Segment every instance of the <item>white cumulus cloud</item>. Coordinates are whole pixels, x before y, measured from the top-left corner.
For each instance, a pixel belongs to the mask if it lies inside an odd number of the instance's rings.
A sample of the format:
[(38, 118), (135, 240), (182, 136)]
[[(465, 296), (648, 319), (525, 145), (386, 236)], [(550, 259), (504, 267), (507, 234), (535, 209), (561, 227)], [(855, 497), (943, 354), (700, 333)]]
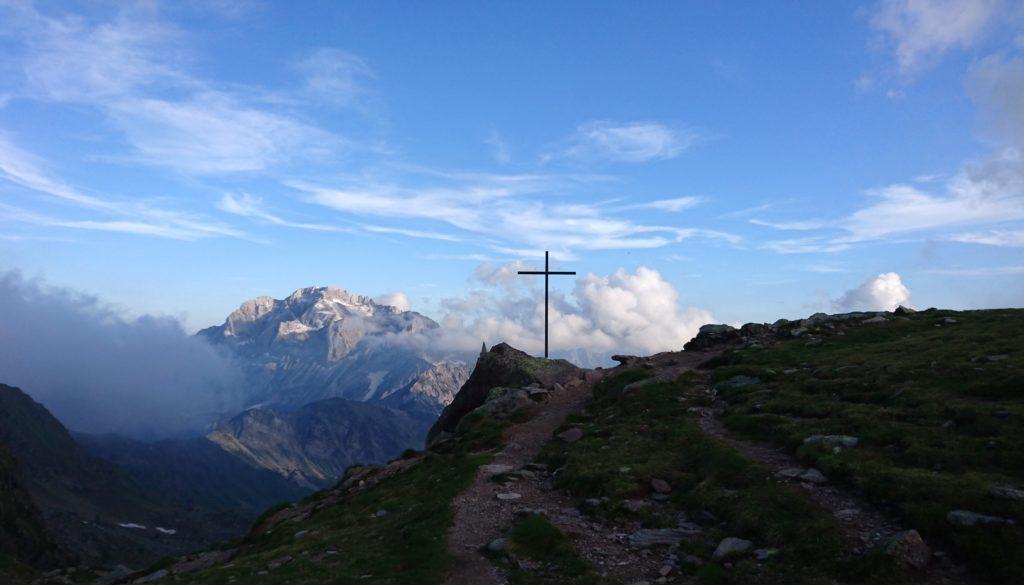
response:
[(377, 297), (373, 300), (379, 304), (392, 306), (402, 312), (411, 310), (411, 302), (405, 293), (398, 291), (389, 293)]
[[(647, 354), (681, 349), (685, 343), (695, 336), (700, 325), (716, 322), (710, 310), (683, 306), (678, 292), (658, 271), (640, 266), (635, 271), (619, 270), (604, 276), (589, 274), (578, 278), (570, 294), (561, 293), (557, 280), (552, 281), (550, 313), (550, 350), (552, 357), (567, 357), (584, 365), (608, 364), (610, 355), (617, 353)], [(451, 350), (465, 352), (478, 350), (482, 340), (489, 345), (505, 342), (535, 355), (543, 354), (544, 308), (543, 290), (539, 278), (520, 277), (515, 272), (526, 267), (520, 264), (495, 265), (486, 263), (479, 268), (476, 275), (482, 287), (473, 290), (463, 297), (446, 300), (440, 335), (445, 339), (432, 342), (442, 343)]]
[(838, 310), (855, 311), (891, 311), (901, 305), (905, 305), (910, 301), (910, 289), (904, 285), (899, 275), (894, 272), (880, 274), (864, 282), (859, 286), (846, 292), (843, 296), (833, 303)]

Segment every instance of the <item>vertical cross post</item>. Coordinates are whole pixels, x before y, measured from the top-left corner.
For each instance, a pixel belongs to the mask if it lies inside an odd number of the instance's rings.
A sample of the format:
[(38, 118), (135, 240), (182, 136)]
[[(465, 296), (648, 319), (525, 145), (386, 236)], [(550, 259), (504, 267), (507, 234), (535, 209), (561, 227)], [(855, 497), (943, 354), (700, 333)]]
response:
[(543, 275), (545, 283), (545, 302), (544, 343), (544, 358), (547, 359), (549, 355), (549, 337), (548, 333), (549, 317), (549, 304), (548, 300), (549, 294), (549, 275), (575, 275), (576, 271), (551, 271), (549, 263), (549, 252), (545, 250), (545, 264), (544, 271), (518, 271), (518, 274), (529, 275)]

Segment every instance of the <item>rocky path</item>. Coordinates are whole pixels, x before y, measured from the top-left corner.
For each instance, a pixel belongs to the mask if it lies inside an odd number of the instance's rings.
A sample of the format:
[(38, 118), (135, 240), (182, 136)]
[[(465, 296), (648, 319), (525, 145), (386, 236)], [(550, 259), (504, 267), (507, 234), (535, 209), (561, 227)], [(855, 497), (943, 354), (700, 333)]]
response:
[[(578, 502), (552, 488), (550, 476), (544, 468), (531, 463), (569, 414), (581, 412), (592, 393), (593, 375), (589, 382), (578, 380), (559, 390), (552, 392), (537, 415), (529, 421), (513, 426), (506, 437), (503, 450), (497, 453), (491, 464), (481, 467), (472, 485), (455, 500), (455, 519), (448, 536), (449, 553), (454, 560), (454, 565), (445, 582), (450, 585), (480, 585), (506, 582), (505, 577), (478, 551), (493, 541), (502, 538), (518, 514), (543, 511), (549, 520), (573, 540), (580, 555), (599, 571), (628, 584), (657, 573), (658, 563), (641, 555), (625, 543), (625, 535), (610, 527), (597, 524), (581, 514), (577, 508)], [(495, 482), (492, 477), (516, 471), (521, 478), (503, 483)]]
[(780, 481), (788, 481), (815, 503), (829, 512), (839, 521), (852, 554), (860, 556), (884, 546), (895, 538), (902, 542), (903, 554), (912, 562), (921, 562), (924, 566), (918, 567), (917, 582), (928, 584), (970, 583), (965, 567), (955, 564), (943, 555), (936, 559), (931, 558), (931, 552), (919, 540), (919, 536), (907, 532), (908, 528), (900, 524), (893, 513), (878, 507), (857, 494), (831, 483), (816, 470), (808, 468), (782, 449), (769, 445), (738, 439), (727, 431), (720, 419), (727, 407), (717, 396), (712, 407), (701, 409), (701, 416), (698, 422), (701, 429), (749, 459), (768, 467)]

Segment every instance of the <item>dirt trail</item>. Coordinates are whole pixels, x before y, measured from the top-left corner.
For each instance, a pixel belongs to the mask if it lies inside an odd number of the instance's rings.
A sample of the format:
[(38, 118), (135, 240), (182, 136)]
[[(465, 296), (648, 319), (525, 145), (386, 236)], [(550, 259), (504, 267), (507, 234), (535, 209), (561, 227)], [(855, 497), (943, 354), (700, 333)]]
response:
[[(831, 483), (815, 483), (793, 480), (791, 485), (839, 520), (852, 555), (864, 555), (881, 546), (895, 534), (908, 529), (897, 521), (895, 512), (885, 510), (868, 501), (858, 494)], [(774, 472), (797, 469), (806, 470), (806, 466), (782, 449), (770, 445), (742, 440), (732, 436), (726, 429), (720, 419), (726, 408), (725, 403), (716, 397), (712, 407), (701, 409), (701, 417), (698, 422), (701, 429), (749, 459), (764, 465)], [(965, 567), (953, 563), (943, 557), (942, 562), (934, 562), (916, 576), (919, 583), (938, 584), (970, 583)]]
[[(559, 391), (552, 391), (537, 416), (527, 422), (513, 426), (505, 438), (504, 449), (495, 456), (490, 467), (482, 467), (469, 489), (455, 499), (455, 521), (449, 532), (448, 549), (455, 563), (445, 582), (450, 585), (475, 585), (506, 582), (505, 578), (478, 550), (495, 539), (503, 536), (518, 514), (541, 509), (552, 523), (571, 538), (580, 557), (588, 562), (600, 573), (624, 583), (653, 581), (665, 560), (647, 551), (638, 550), (628, 545), (627, 538), (631, 528), (602, 524), (578, 511), (578, 501), (552, 488), (550, 474), (542, 470), (528, 471), (521, 480), (503, 484), (492, 481), (494, 465), (508, 465), (517, 471), (533, 461), (545, 443), (553, 439), (553, 433), (565, 420), (568, 415), (581, 412), (593, 393), (593, 384), (580, 380)], [(711, 353), (663, 354), (641, 359), (658, 378), (672, 378), (708, 359)], [(520, 495), (515, 500), (502, 500), (497, 497), (499, 493)]]
[[(478, 550), (496, 538), (502, 538), (517, 514), (542, 509), (551, 522), (572, 538), (580, 554), (599, 570), (628, 583), (640, 580), (641, 575), (658, 570), (653, 561), (647, 561), (624, 543), (625, 537), (610, 527), (604, 527), (589, 521), (577, 510), (577, 501), (551, 488), (551, 477), (543, 471), (527, 472), (528, 477), (504, 484), (492, 481), (495, 465), (509, 465), (516, 471), (533, 461), (545, 443), (552, 439), (554, 430), (560, 426), (569, 414), (581, 412), (592, 394), (592, 386), (580, 380), (559, 391), (553, 391), (532, 420), (513, 426), (506, 436), (504, 449), (496, 454), (490, 466), (481, 467), (471, 487), (455, 499), (455, 519), (448, 536), (448, 547), (455, 564), (444, 582), (450, 585), (481, 585), (506, 582), (505, 577)], [(499, 494), (519, 494), (517, 499), (505, 500), (497, 498)]]

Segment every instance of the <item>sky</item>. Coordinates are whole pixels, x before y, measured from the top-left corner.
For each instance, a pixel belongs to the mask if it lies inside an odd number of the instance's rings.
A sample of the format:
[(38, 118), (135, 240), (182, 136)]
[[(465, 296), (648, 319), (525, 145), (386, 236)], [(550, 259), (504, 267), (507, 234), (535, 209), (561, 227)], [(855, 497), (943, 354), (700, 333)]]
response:
[(538, 341), (542, 279), (515, 275), (550, 251), (555, 265), (580, 276), (552, 278), (554, 343), (610, 351), (620, 345), (643, 352), (678, 347), (704, 322), (774, 321), (813, 313), (912, 306), (963, 309), (1024, 306), (1024, 4), (1017, 0), (886, 0), (862, 3), (636, 2), (96, 2), (0, 0), (0, 270), (27, 295), (49, 287), (87, 295), (131, 318), (148, 315), (178, 319), (186, 332), (219, 323), (244, 300), (263, 294), (281, 298), (302, 286), (333, 285), (418, 310), (466, 333), (467, 342), (514, 340), (531, 349)]

